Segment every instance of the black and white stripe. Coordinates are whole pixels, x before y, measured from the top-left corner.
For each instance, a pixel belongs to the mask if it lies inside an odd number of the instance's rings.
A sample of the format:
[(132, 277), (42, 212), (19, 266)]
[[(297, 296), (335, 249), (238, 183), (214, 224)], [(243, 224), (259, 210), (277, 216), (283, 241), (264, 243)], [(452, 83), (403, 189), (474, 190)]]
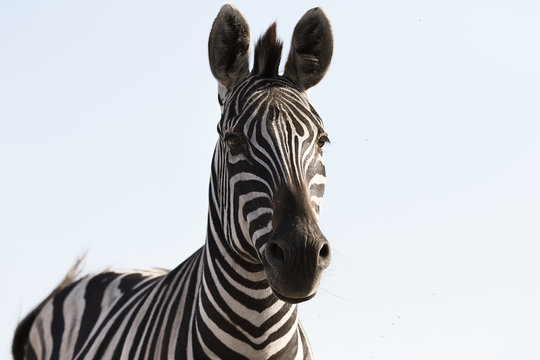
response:
[(308, 11), (296, 27), (290, 54), (283, 76), (277, 74), (282, 45), (276, 38), (274, 23), (256, 45), (254, 70), (249, 74), (247, 63), (249, 29), (242, 15), (232, 6), (224, 5), (214, 23), (209, 42), (210, 66), (220, 85), (219, 99), (223, 114), (218, 126), (219, 137), (214, 154), (210, 181), (208, 227), (205, 245), (172, 271), (154, 269), (123, 272), (109, 271), (77, 278), (76, 265), (57, 289), (20, 323), (14, 338), (13, 355), (18, 359), (311, 359), (312, 351), (297, 317), (297, 303), (315, 296), (322, 272), (330, 263), (330, 249), (316, 222), (326, 181), (321, 148), (328, 139), (321, 120), (309, 102), (306, 91), (324, 76), (331, 58), (332, 39), (330, 26), (324, 13), (318, 8)]

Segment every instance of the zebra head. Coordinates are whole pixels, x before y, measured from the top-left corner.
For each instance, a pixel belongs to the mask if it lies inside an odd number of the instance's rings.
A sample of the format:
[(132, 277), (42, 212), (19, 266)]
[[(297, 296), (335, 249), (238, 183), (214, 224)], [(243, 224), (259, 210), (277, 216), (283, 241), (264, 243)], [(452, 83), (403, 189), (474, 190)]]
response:
[(280, 299), (290, 303), (297, 303), (311, 298), (316, 294), (322, 272), (330, 264), (330, 245), (318, 226), (319, 207), (324, 192), (325, 178), (322, 149), (328, 138), (321, 119), (309, 102), (307, 91), (323, 78), (329, 66), (333, 50), (333, 37), (329, 21), (321, 9), (315, 8), (307, 12), (295, 27), (290, 52), (283, 75), (278, 75), (282, 44), (277, 38), (275, 22), (256, 43), (253, 70), (249, 72), (248, 53), (250, 41), (249, 26), (241, 13), (231, 5), (224, 5), (213, 24), (209, 39), (209, 57), (211, 70), (218, 82), (218, 97), (223, 112), (218, 126), (219, 138), (214, 157), (211, 184), (211, 198), (228, 250), (237, 255), (256, 269), (262, 265), (272, 292)]

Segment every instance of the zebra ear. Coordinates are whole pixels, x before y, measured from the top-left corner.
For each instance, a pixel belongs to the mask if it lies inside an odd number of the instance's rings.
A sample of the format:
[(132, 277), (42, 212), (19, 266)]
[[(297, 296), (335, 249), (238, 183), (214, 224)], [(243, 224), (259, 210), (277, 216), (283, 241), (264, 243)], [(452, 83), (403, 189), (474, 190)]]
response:
[(221, 88), (223, 87), (228, 91), (249, 72), (249, 52), (250, 36), (249, 25), (240, 11), (230, 4), (225, 4), (221, 9), (213, 23), (208, 42), (209, 60), (212, 73), (219, 83)]
[(287, 62), (285, 66), (284, 76), (296, 83), (304, 90), (306, 90), (320, 82), (326, 73), (330, 64), (333, 52), (333, 37), (330, 23), (324, 11), (320, 8), (313, 8), (304, 14), (294, 29), (290, 51)]

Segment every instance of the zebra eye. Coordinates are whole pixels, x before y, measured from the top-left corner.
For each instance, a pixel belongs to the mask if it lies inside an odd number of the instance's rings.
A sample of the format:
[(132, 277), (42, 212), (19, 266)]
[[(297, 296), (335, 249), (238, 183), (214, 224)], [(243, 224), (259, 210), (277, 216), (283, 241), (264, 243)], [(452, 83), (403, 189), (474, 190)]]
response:
[(224, 138), (224, 140), (228, 145), (230, 147), (233, 149), (237, 148), (245, 144), (245, 140), (241, 135), (234, 133), (227, 133)]
[(322, 148), (325, 144), (330, 142), (330, 141), (327, 135), (323, 133), (323, 134), (320, 135), (317, 141), (317, 146), (320, 148)]

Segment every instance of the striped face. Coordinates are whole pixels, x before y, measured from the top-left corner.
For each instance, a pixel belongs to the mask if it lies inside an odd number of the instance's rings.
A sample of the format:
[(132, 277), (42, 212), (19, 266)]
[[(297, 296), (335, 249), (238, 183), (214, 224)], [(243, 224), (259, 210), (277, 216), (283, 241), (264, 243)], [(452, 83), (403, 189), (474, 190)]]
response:
[(225, 4), (212, 25), (208, 44), (210, 68), (219, 85), (219, 97), (222, 108), (222, 118), (218, 126), (220, 137), (215, 153), (211, 185), (211, 198), (213, 202), (211, 220), (219, 218), (220, 224), (213, 224), (213, 232), (224, 231), (220, 235), (227, 243), (229, 249), (247, 262), (254, 264), (253, 271), (263, 267), (270, 287), (277, 297), (292, 304), (309, 299), (315, 295), (322, 271), (330, 264), (330, 246), (316, 223), (324, 190), (325, 171), (322, 159), (322, 148), (328, 139), (321, 120), (309, 102), (305, 92), (321, 81), (329, 67), (333, 51), (333, 36), (328, 18), (320, 8), (314, 8), (305, 13), (294, 29), (290, 50), (283, 74), (279, 76), (282, 42), (277, 38), (276, 23), (272, 24), (255, 45), (253, 68), (249, 72), (249, 57), (250, 37), (248, 23), (238, 9)]
[(269, 78), (249, 76), (224, 98), (223, 115), (218, 127), (220, 136), (214, 160), (215, 174), (219, 180), (222, 197), (218, 201), (227, 242), (232, 250), (250, 262), (262, 264), (273, 292), (280, 298), (289, 302), (299, 302), (310, 298), (315, 295), (322, 271), (327, 267), (330, 261), (330, 249), (327, 241), (317, 225), (318, 214), (324, 190), (325, 172), (322, 149), (328, 138), (321, 119), (310, 104), (305, 93), (298, 90), (293, 83), (283, 77)]

